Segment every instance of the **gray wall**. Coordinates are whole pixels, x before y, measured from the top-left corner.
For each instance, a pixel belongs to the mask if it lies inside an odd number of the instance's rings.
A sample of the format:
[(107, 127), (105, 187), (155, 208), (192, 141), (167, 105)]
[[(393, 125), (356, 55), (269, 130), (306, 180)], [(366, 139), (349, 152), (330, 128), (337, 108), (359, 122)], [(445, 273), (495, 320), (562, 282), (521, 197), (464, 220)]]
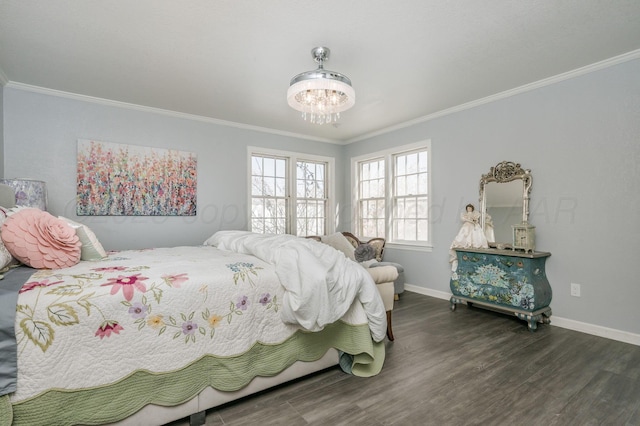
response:
[[(63, 215), (86, 224), (92, 228), (106, 249), (119, 249), (200, 244), (218, 229), (247, 229), (247, 145), (335, 157), (339, 181), (344, 180), (340, 145), (307, 141), (166, 115), (52, 96), (8, 87), (5, 91), (5, 177), (26, 177), (47, 181), (50, 212), (55, 215)], [(198, 205), (196, 217), (75, 217), (76, 169), (77, 139), (85, 139), (195, 152), (198, 160)], [(342, 186), (336, 185), (340, 199), (344, 196)]]
[[(516, 161), (533, 171), (531, 221), (537, 228), (537, 248), (552, 253), (546, 265), (553, 292), (552, 308), (556, 316), (640, 335), (640, 284), (634, 267), (640, 232), (638, 223), (640, 172), (640, 60), (635, 60), (345, 146), (313, 142), (162, 115), (28, 92), (8, 86), (4, 88), (4, 177), (30, 177), (48, 181), (51, 213), (74, 217), (76, 141), (80, 138), (191, 151), (198, 154), (198, 214), (197, 218), (104, 217), (78, 218), (94, 229), (107, 249), (198, 244), (218, 229), (246, 228), (246, 146), (251, 145), (336, 157), (338, 199), (343, 207), (339, 229), (350, 229), (350, 157), (426, 139), (432, 140), (432, 218), (433, 252), (421, 252), (389, 249), (385, 258), (405, 264), (407, 283), (445, 293), (449, 292), (448, 248), (460, 225), (458, 216), (467, 202), (477, 203), (479, 177), (502, 160)], [(568, 294), (571, 281), (582, 285), (582, 298), (573, 298)]]
[[(351, 158), (368, 152), (427, 139), (432, 140), (432, 231), (434, 247), (431, 253), (388, 250), (386, 257), (404, 263), (407, 283), (449, 293), (449, 276), (448, 249), (460, 226), (459, 215), (468, 201), (477, 204), (479, 178), (492, 166), (503, 160), (518, 162), (532, 170), (533, 180), (530, 221), (536, 227), (537, 249), (553, 253), (547, 262), (547, 272), (553, 291), (552, 312), (559, 317), (640, 334), (640, 281), (636, 268), (640, 236), (640, 194), (640, 60), (634, 60), (551, 85), (352, 144), (346, 147), (346, 156)], [(571, 282), (581, 284), (581, 298), (570, 297)]]
[(0, 157), (0, 177), (4, 177), (4, 164), (5, 160), (4, 149), (4, 112), (3, 114), (4, 108), (4, 86), (0, 83), (0, 153), (2, 154)]

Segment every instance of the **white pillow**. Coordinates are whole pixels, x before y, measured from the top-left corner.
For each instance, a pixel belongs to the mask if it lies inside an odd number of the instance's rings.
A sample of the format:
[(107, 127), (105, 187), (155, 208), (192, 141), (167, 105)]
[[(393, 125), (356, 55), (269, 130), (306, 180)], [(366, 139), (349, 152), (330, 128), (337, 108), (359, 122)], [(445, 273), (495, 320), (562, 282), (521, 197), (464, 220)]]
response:
[(350, 259), (355, 261), (355, 248), (351, 244), (347, 238), (340, 232), (336, 232), (336, 233), (329, 235), (321, 237), (322, 242), (342, 252)]
[(65, 221), (76, 230), (76, 234), (82, 243), (81, 250), (81, 260), (87, 260), (91, 261), (100, 260), (106, 257), (108, 255), (94, 233), (88, 226), (76, 222), (70, 219), (60, 216), (58, 218)]

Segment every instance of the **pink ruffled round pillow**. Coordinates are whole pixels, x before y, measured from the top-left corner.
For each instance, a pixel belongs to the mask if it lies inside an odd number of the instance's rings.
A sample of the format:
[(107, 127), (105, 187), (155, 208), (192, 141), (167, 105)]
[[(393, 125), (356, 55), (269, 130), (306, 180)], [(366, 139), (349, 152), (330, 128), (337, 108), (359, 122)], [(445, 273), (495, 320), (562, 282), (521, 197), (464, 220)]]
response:
[(59, 219), (44, 211), (32, 208), (27, 208), (18, 211), (6, 219), (0, 230), (0, 234), (7, 249), (18, 261), (37, 269), (58, 269), (75, 265), (80, 261), (81, 243), (76, 235), (76, 231), (63, 220)]

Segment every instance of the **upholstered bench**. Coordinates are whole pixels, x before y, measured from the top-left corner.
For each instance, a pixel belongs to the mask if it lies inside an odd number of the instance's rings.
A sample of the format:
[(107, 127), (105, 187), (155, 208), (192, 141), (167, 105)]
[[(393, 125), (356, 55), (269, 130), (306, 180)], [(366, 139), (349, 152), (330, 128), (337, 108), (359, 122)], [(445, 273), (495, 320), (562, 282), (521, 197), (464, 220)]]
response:
[[(387, 321), (387, 336), (390, 341), (394, 340), (392, 328), (392, 312), (394, 305), (394, 297), (395, 291), (394, 286), (394, 282), (398, 277), (398, 272), (396, 268), (388, 265), (371, 268), (365, 267), (371, 276), (381, 296), (386, 313)], [(343, 235), (338, 233), (327, 236), (309, 236), (307, 237), (327, 244), (344, 253), (349, 258), (355, 261), (353, 253), (355, 249), (351, 246), (351, 242)]]
[(393, 262), (389, 262), (383, 261), (385, 242), (386, 242), (384, 238), (374, 238), (366, 242), (359, 240), (356, 236), (349, 232), (341, 232), (345, 237), (356, 250), (355, 255), (355, 260), (359, 261), (357, 252), (361, 246), (366, 245), (372, 246), (374, 250), (374, 257), (377, 262), (368, 264), (368, 268), (372, 268), (384, 266), (391, 266), (395, 267), (398, 273), (398, 277), (394, 282), (394, 300), (398, 300), (400, 294), (404, 292), (404, 286), (405, 282), (404, 273), (404, 267), (400, 264)]
[(392, 312), (394, 305), (394, 281), (398, 275), (397, 270), (391, 266), (384, 266), (386, 267), (366, 268), (372, 277), (381, 296), (387, 316), (387, 336), (390, 341), (394, 340), (392, 328)]
[(404, 267), (400, 264), (393, 262), (388, 262), (382, 261), (384, 262), (378, 262), (374, 263), (369, 266), (370, 269), (380, 267), (387, 266), (391, 266), (395, 268), (397, 272), (398, 276), (394, 283), (394, 300), (399, 300), (399, 295), (404, 292), (405, 279), (404, 276)]

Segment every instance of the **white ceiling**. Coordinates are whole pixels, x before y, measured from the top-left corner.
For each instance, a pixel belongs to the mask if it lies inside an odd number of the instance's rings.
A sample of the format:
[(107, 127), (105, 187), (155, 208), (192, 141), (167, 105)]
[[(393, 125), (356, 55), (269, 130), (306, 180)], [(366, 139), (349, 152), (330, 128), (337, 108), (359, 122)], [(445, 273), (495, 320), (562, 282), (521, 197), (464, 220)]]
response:
[[(347, 142), (474, 101), (632, 52), (640, 49), (640, 0), (261, 0), (0, 0), (0, 81), (19, 87), (37, 87), (183, 113), (286, 133), (290, 133), (312, 139)], [(287, 105), (286, 92), (292, 76), (317, 67), (309, 51), (319, 45), (331, 48), (331, 57), (324, 67), (348, 75), (356, 91), (356, 105), (343, 114), (338, 126), (309, 124)]]

